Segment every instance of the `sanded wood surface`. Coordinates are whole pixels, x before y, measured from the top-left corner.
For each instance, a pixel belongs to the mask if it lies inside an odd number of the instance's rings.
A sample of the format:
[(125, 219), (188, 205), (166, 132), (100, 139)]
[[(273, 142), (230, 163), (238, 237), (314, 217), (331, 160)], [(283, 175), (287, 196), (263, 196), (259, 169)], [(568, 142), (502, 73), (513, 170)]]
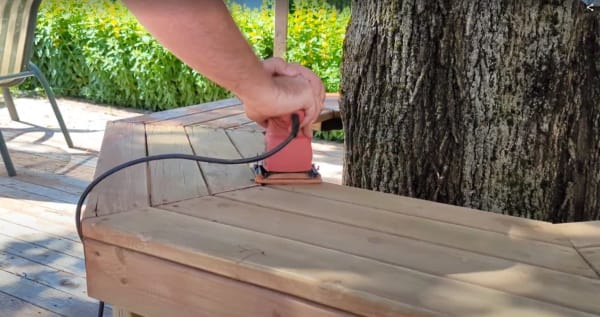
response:
[[(328, 216), (346, 208), (326, 205), (314, 212), (325, 216), (323, 217), (283, 212), (278, 209), (263, 208), (212, 197), (179, 203), (174, 206), (162, 206), (162, 208), (220, 223), (339, 251), (439, 276), (443, 276), (462, 281), (561, 304), (587, 308), (591, 311), (600, 312), (600, 303), (589, 303), (588, 293), (600, 293), (600, 281), (590, 280), (575, 274), (567, 274), (543, 267), (467, 251), (469, 246), (458, 248), (449, 248), (433, 243), (427, 243), (419, 240), (403, 239), (390, 234), (381, 233), (377, 224), (367, 220), (360, 224), (344, 225), (344, 220)], [(396, 225), (399, 233), (414, 223), (408, 222), (405, 227), (402, 219), (384, 219), (392, 225)], [(532, 246), (530, 251), (519, 247), (516, 253), (521, 252), (533, 257), (537, 254), (542, 254), (549, 250), (534, 251), (536, 246)], [(578, 256), (577, 260), (591, 277), (596, 276)], [(492, 250), (501, 244), (491, 239), (488, 243)], [(368, 218), (373, 212), (364, 207), (361, 212)], [(507, 282), (520, 278), (526, 286)], [(256, 195), (256, 189), (235, 192), (250, 192)], [(538, 290), (548, 288), (548, 291), (540, 294)], [(502, 241), (508, 245), (514, 245), (509, 241)], [(305, 204), (307, 211), (313, 207)], [(556, 254), (554, 260), (561, 261)], [(529, 275), (537, 278), (524, 278)], [(354, 217), (349, 213), (348, 218)], [(322, 232), (330, 233), (325, 236)]]
[(600, 278), (600, 247), (591, 247), (589, 248), (583, 248), (579, 250), (583, 257), (585, 257), (586, 261), (588, 261), (595, 271), (598, 277)]
[(139, 314), (150, 316), (188, 316), (192, 317), (237, 316), (257, 317), (270, 316), (289, 316), (342, 317), (351, 315), (319, 305), (312, 304), (294, 297), (202, 271), (179, 265), (140, 253), (93, 241), (87, 241), (86, 255), (89, 259), (87, 268), (91, 272), (88, 285), (92, 296), (97, 295), (107, 301), (119, 305), (125, 305)]
[[(190, 126), (186, 130), (195, 155), (220, 158), (225, 159), (237, 159), (242, 158), (242, 156), (225, 131), (221, 129), (211, 129), (199, 126)], [(254, 181), (254, 175), (247, 164), (223, 166), (222, 164), (200, 162), (204, 177), (211, 193), (217, 193), (256, 185)], [(261, 137), (255, 134), (249, 133), (245, 133), (247, 137), (257, 141), (262, 141)], [(238, 133), (232, 132), (231, 135), (237, 135), (243, 133)]]
[(240, 105), (242, 103), (236, 98), (231, 98), (184, 107), (177, 108), (164, 111), (154, 112), (149, 114), (127, 118), (120, 120), (132, 123), (153, 123), (180, 118), (204, 112), (208, 112), (219, 109)]
[[(590, 316), (594, 315), (553, 303), (456, 280), (449, 276), (440, 276), (412, 269), (374, 258), (380, 251), (371, 251), (373, 256), (360, 256), (339, 250), (245, 229), (213, 221), (152, 209), (147, 209), (86, 220), (84, 230), (87, 237), (115, 245), (125, 245), (134, 250), (219, 274), (249, 283), (274, 289), (303, 298), (367, 316), (401, 316), (405, 313), (427, 313), (422, 316), (433, 315), (485, 316), (497, 316), (509, 313), (514, 315), (541, 316), (563, 315), (574, 316)], [(526, 289), (526, 278), (537, 278), (535, 274), (524, 269), (519, 275), (502, 275), (502, 271), (510, 267), (501, 265), (488, 273), (499, 271), (497, 278), (507, 283), (515, 283), (514, 278), (519, 277), (520, 285)], [(478, 273), (455, 267), (457, 276)], [(387, 244), (373, 242), (371, 249), (384, 249)], [(531, 292), (547, 292), (546, 287), (539, 288), (535, 285), (530, 288)], [(593, 301), (596, 291), (584, 294), (588, 301)], [(350, 245), (361, 238), (351, 239), (339, 245)], [(442, 258), (435, 258), (438, 265), (443, 267)], [(486, 278), (486, 271), (480, 271), (481, 277)], [(413, 255), (399, 252), (401, 256), (408, 257)], [(585, 287), (593, 287), (585, 284), (585, 278), (580, 278)], [(298, 229), (311, 230), (299, 224)]]
[[(525, 239), (518, 239), (501, 234), (464, 226), (450, 224), (423, 218), (380, 210), (343, 202), (329, 200), (325, 198), (303, 195), (291, 192), (262, 187), (227, 193), (221, 196), (243, 202), (237, 206), (256, 205), (286, 211), (290, 213), (278, 213), (279, 216), (285, 215), (289, 216), (302, 215), (371, 230), (395, 240), (399, 248), (420, 241), (431, 242), (423, 246), (416, 246), (414, 250), (406, 251), (411, 253), (420, 248), (424, 257), (417, 265), (427, 265), (424, 260), (437, 255), (451, 259), (457, 254), (455, 248), (479, 254), (488, 255), (556, 270), (585, 276), (596, 277), (594, 273), (573, 248)], [(255, 221), (248, 221), (249, 225), (267, 222), (273, 215), (258, 219), (260, 213), (256, 212), (249, 215)], [(429, 245), (439, 245), (451, 247), (433, 250), (428, 255), (425, 251)], [(241, 212), (248, 210), (243, 208), (232, 208)], [(313, 187), (318, 192), (321, 184)], [(458, 261), (457, 266), (465, 265)], [(333, 232), (341, 232), (332, 228)], [(288, 223), (298, 223), (294, 220)]]
[[(196, 161), (177, 159), (163, 160), (153, 161), (149, 163), (149, 178), (150, 198), (153, 205), (182, 200), (205, 195), (209, 193), (201, 171)], [(161, 125), (155, 125), (151, 124), (146, 126), (146, 130), (148, 149), (148, 155), (154, 155), (171, 153), (188, 154), (194, 154), (192, 147), (183, 126)]]
[(324, 183), (318, 187), (303, 185), (277, 186), (278, 189), (320, 197), (383, 210), (461, 225), (508, 235), (509, 237), (524, 238), (567, 246), (572, 245), (568, 238), (554, 225), (549, 223), (504, 215), (423, 200), (349, 187), (342, 187), (332, 184)]
[(568, 237), (575, 247), (580, 248), (592, 247), (595, 246), (600, 247), (600, 221), (592, 221), (590, 222), (585, 222), (569, 223), (561, 224), (557, 225), (566, 236)]
[[(218, 316), (525, 316), (600, 316), (597, 237), (596, 222), (562, 227), (552, 224), (332, 184), (269, 186), (256, 186), (249, 164), (223, 165), (173, 160), (145, 164), (147, 176), (141, 182), (148, 190), (146, 199), (151, 206), (121, 205), (121, 210), (86, 218), (83, 223), (88, 289), (91, 296), (105, 300), (120, 307), (117, 313), (134, 312), (141, 315)], [(264, 152), (263, 130), (249, 121), (243, 112), (243, 105), (232, 101), (131, 120), (123, 128), (144, 132), (145, 155), (174, 152), (229, 159), (252, 156)], [(335, 118), (337, 110), (333, 107), (320, 113), (323, 120)], [(130, 144), (131, 140), (124, 138), (121, 145), (109, 145), (107, 153)], [(337, 100), (337, 96), (328, 96), (329, 104)], [(111, 193), (99, 191), (100, 199)], [(236, 298), (236, 305), (227, 305), (232, 298)]]
[[(84, 218), (99, 215), (122, 212), (130, 209), (149, 205), (146, 168), (145, 164), (139, 164), (116, 173), (99, 184), (89, 195), (84, 213)], [(144, 125), (124, 122), (108, 122), (102, 145), (102, 151), (99, 156), (98, 163), (94, 179), (111, 168), (127, 161), (146, 156), (146, 142)]]

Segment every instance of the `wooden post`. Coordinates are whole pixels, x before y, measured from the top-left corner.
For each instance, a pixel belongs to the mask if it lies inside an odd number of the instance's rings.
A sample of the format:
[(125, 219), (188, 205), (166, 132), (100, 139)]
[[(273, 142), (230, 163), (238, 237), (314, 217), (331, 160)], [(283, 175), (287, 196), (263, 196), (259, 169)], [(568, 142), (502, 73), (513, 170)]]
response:
[(274, 57), (279, 57), (285, 59), (286, 48), (287, 42), (287, 19), (289, 8), (289, 0), (275, 0), (275, 27), (274, 50)]

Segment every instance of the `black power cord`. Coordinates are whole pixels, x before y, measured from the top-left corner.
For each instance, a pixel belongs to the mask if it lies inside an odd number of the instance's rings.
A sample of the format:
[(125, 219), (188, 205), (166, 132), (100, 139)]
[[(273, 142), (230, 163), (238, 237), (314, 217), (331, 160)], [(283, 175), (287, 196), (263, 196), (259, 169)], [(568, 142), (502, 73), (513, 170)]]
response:
[[(83, 237), (81, 221), (81, 215), (82, 207), (87, 197), (94, 187), (98, 185), (102, 181), (109, 176), (119, 171), (131, 166), (152, 161), (170, 159), (180, 159), (211, 163), (231, 165), (242, 164), (247, 164), (263, 160), (277, 153), (287, 145), (297, 136), (300, 125), (299, 117), (296, 113), (291, 115), (292, 125), (292, 130), (289, 136), (280, 144), (271, 150), (259, 155), (253, 157), (237, 159), (225, 159), (208, 157), (185, 154), (176, 154), (178, 153), (156, 155), (139, 158), (121, 164), (114, 167), (103, 173), (93, 180), (85, 189), (80, 197), (76, 208), (75, 217), (77, 232), (80, 239), (83, 243)], [(98, 312), (98, 317), (102, 317), (104, 310), (104, 302), (100, 300)]]

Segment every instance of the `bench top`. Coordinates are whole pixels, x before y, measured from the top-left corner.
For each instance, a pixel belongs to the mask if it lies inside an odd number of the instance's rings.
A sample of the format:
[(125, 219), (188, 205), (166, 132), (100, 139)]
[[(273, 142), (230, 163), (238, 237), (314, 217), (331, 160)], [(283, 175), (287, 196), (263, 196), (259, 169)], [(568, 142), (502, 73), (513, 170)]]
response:
[[(178, 160), (166, 160), (131, 167), (108, 178), (90, 195), (84, 215), (83, 229), (85, 240), (89, 295), (150, 315), (168, 307), (181, 316), (206, 311), (217, 316), (600, 316), (600, 276), (600, 222), (557, 225), (332, 184), (271, 186), (256, 186), (250, 166), (227, 166)], [(208, 110), (231, 104), (230, 100), (108, 123), (97, 167), (97, 174), (121, 162), (148, 155), (175, 152), (228, 158), (251, 157), (264, 150), (263, 135), (240, 124), (223, 130), (213, 121), (239, 116), (237, 106), (221, 107), (224, 117), (216, 119)]]

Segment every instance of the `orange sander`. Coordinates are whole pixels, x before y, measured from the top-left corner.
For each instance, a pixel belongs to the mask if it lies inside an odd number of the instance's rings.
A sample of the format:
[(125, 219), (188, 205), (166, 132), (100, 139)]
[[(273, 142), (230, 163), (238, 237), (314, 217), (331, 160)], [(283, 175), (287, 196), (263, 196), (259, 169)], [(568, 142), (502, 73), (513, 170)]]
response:
[[(262, 184), (313, 184), (322, 182), (321, 176), (312, 162), (313, 153), (312, 150), (312, 136), (305, 136), (302, 132), (298, 132), (292, 141), (277, 153), (265, 159), (262, 163), (255, 165), (256, 182)], [(302, 121), (304, 117), (304, 112), (299, 112), (293, 115), (281, 117), (268, 121), (265, 134), (266, 150), (269, 151), (281, 144), (289, 136), (292, 125), (292, 117), (296, 115), (296, 120)]]

